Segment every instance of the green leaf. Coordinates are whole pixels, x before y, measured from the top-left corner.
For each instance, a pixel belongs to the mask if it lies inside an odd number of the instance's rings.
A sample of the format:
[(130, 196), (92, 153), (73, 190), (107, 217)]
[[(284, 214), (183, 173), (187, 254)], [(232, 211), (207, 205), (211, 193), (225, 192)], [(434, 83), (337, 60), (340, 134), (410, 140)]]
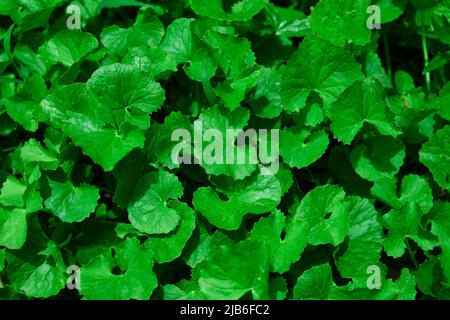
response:
[(7, 0), (6, 8), (2, 8), (6, 11), (5, 12), (12, 16), (13, 20), (20, 26), (16, 32), (23, 32), (40, 27), (47, 27), (49, 18), (54, 9), (65, 1), (61, 0), (22, 0), (20, 1), (12, 1), (10, 5)]
[[(210, 223), (219, 228), (227, 230), (235, 230), (239, 228), (245, 215), (250, 213), (253, 214), (261, 214), (272, 211), (279, 203), (281, 196), (281, 187), (279, 181), (273, 176), (254, 175), (241, 181), (230, 181), (220, 184), (216, 189), (216, 191), (209, 187), (203, 187), (198, 189), (194, 194), (193, 202), (195, 209), (208, 219)], [(226, 197), (226, 200), (222, 200), (217, 191)]]
[(415, 88), (414, 80), (411, 75), (404, 71), (397, 71), (395, 74), (395, 84), (400, 93), (404, 95), (414, 90)]
[(66, 276), (57, 268), (46, 263), (44, 263), (35, 269), (28, 278), (21, 288), (28, 297), (39, 298), (45, 298), (50, 297), (56, 295), (65, 285)]
[[(194, 127), (193, 138), (194, 146), (193, 150), (195, 157), (200, 165), (204, 168), (207, 173), (218, 176), (223, 175), (240, 180), (251, 175), (258, 168), (257, 149), (248, 142), (257, 138), (256, 135), (252, 137), (246, 138), (242, 135), (245, 144), (239, 144), (238, 139), (239, 135), (243, 133), (243, 128), (248, 120), (249, 114), (247, 110), (242, 108), (238, 108), (231, 112), (223, 111), (217, 107), (213, 107), (204, 111), (198, 118), (198, 125)], [(239, 117), (239, 124), (232, 123), (235, 116)], [(207, 132), (211, 133), (211, 137), (207, 138)], [(198, 142), (194, 140), (200, 138), (203, 140)]]
[[(306, 37), (299, 48), (289, 60), (281, 85), (281, 97), (287, 111), (292, 112), (296, 112), (304, 107), (308, 98), (312, 92), (316, 92), (327, 104), (335, 101), (342, 92), (356, 81), (362, 79), (361, 67), (347, 50), (333, 45), (327, 41), (316, 37)], [(326, 56), (322, 52), (327, 52)]]
[(68, 67), (83, 59), (88, 54), (98, 47), (98, 41), (92, 34), (75, 30), (63, 30), (58, 33), (49, 40), (49, 41), (39, 48), (39, 54), (46, 59), (47, 59), (52, 63), (60, 63)]
[(141, 131), (133, 127), (126, 125), (122, 125), (118, 133), (118, 131), (111, 129), (83, 127), (83, 131), (78, 131), (73, 127), (66, 128), (66, 132), (73, 138), (75, 144), (82, 147), (83, 151), (107, 171), (111, 171), (119, 161), (135, 148), (142, 148), (144, 143), (144, 137)]
[(428, 167), (433, 175), (434, 179), (443, 189), (450, 189), (450, 126), (447, 125), (442, 129), (438, 131), (432, 136), (430, 137), (429, 141), (425, 143), (419, 153), (421, 162)]
[(362, 178), (356, 173), (350, 160), (351, 152), (348, 147), (338, 145), (331, 148), (329, 155), (328, 161), (328, 165), (331, 173), (336, 176), (338, 182), (344, 189), (347, 193), (366, 197), (370, 197), (370, 193), (369, 190), (372, 185), (373, 184)]
[(282, 131), (280, 137), (280, 154), (282, 157), (284, 162), (288, 164), (289, 166), (301, 169), (310, 165), (320, 158), (324, 154), (328, 147), (329, 143), (329, 139), (327, 133), (323, 130), (312, 132), (310, 130), (297, 128), (289, 128)]
[[(248, 75), (249, 71), (256, 65), (256, 58), (251, 45), (250, 41), (245, 38), (238, 37), (234, 34), (217, 31), (214, 28), (205, 34), (201, 34), (202, 39), (208, 46), (210, 51), (221, 69), (226, 76), (227, 79), (238, 79), (243, 78)], [(200, 29), (197, 34), (202, 31)]]
[(270, 281), (269, 288), (269, 296), (271, 300), (282, 300), (286, 299), (286, 295), (288, 290), (286, 280), (282, 277), (280, 276), (275, 278)]
[(133, 198), (139, 187), (136, 183), (143, 176), (146, 166), (144, 154), (141, 150), (136, 150), (132, 152), (125, 158), (120, 161), (112, 172), (117, 182), (116, 188), (114, 194), (113, 200), (120, 208), (127, 208)]
[(201, 293), (197, 282), (183, 280), (175, 285), (171, 285), (171, 284), (164, 286), (164, 300), (202, 300), (206, 297)]
[(128, 109), (126, 108), (138, 109), (148, 113), (156, 112), (162, 105), (165, 99), (164, 91), (159, 84), (146, 74), (139, 70), (137, 67), (123, 64), (113, 64), (111, 65), (102, 67), (96, 70), (87, 83), (87, 89), (95, 93), (100, 99), (103, 104), (108, 104), (108, 108), (115, 110)]
[(10, 249), (20, 249), (24, 244), (26, 239), (27, 229), (26, 212), (23, 210), (13, 210), (11, 211), (0, 208), (0, 245)]
[(330, 41), (336, 45), (342, 46), (349, 42), (359, 45), (364, 45), (370, 42), (371, 31), (367, 26), (367, 22), (368, 18), (367, 9), (370, 5), (370, 0), (356, 0), (352, 1), (342, 0), (337, 0), (333, 1), (321, 1), (313, 8), (311, 16), (311, 26), (312, 30), (323, 38)]
[[(288, 219), (279, 211), (274, 211), (269, 217), (261, 218), (254, 226), (251, 232), (250, 239), (260, 241), (268, 245), (270, 255), (271, 271), (279, 273), (283, 273), (288, 271), (292, 263), (300, 259), (300, 256), (306, 246), (308, 233), (307, 225), (296, 219)], [(283, 237), (281, 235), (285, 233)]]
[(291, 170), (288, 166), (284, 165), (277, 170), (279, 171), (274, 174), (280, 183), (282, 196), (283, 195), (285, 195), (290, 189), (293, 184), (293, 175)]
[(99, 198), (100, 200), (99, 190), (93, 186), (87, 185), (82, 185), (76, 188), (70, 181), (60, 182), (49, 179), (49, 185), (51, 189), (51, 193), (50, 197), (46, 199), (44, 203), (46, 208), (47, 208), (55, 215), (59, 217), (61, 221), (69, 223), (76, 222), (80, 222), (89, 217), (90, 214), (95, 211)]
[(387, 88), (392, 88), (392, 80), (389, 78), (380, 58), (375, 51), (369, 51), (367, 54), (364, 68), (363, 70), (365, 74), (368, 74), (382, 83), (383, 86)]
[(164, 27), (160, 20), (157, 18), (141, 12), (138, 16), (134, 25), (129, 28), (122, 28), (116, 25), (111, 26), (103, 29), (101, 36), (101, 42), (110, 52), (121, 56), (125, 55), (130, 48), (139, 47), (152, 47), (158, 45), (164, 36)]
[(446, 84), (443, 89), (442, 88), (439, 95), (440, 101), (440, 108), (439, 112), (438, 112), (440, 116), (449, 121), (450, 121), (450, 108), (447, 107), (450, 105), (450, 84)]
[(160, 45), (160, 48), (164, 50), (167, 54), (168, 58), (171, 63), (175, 68), (179, 63), (183, 63), (189, 61), (192, 55), (193, 42), (191, 29), (191, 25), (192, 19), (178, 19), (171, 23), (167, 28), (165, 36)]
[(224, 234), (216, 232), (210, 237), (209, 230), (209, 226), (201, 223), (198, 223), (196, 232), (194, 232), (193, 239), (192, 241), (194, 241), (198, 243), (197, 247), (192, 247), (192, 242), (188, 245), (186, 256), (183, 257), (183, 259), (190, 267), (194, 268), (204, 261), (207, 257), (211, 249), (215, 243), (221, 243), (215, 240)]
[(281, 98), (280, 94), (281, 88), (281, 73), (277, 70), (273, 69), (269, 69), (264, 77), (258, 82), (254, 96), (254, 100), (250, 100), (250, 104), (259, 117), (266, 118), (274, 118), (278, 116), (282, 111), (284, 107), (281, 103)]
[(381, 23), (387, 23), (395, 20), (403, 14), (408, 1), (406, 0), (375, 0), (375, 4), (380, 7), (381, 15)]
[(323, 264), (321, 265), (315, 266), (310, 269), (305, 271), (298, 279), (294, 288), (294, 299), (309, 300), (322, 300), (327, 298), (330, 290), (333, 283), (332, 277), (331, 268), (328, 264)]
[(306, 109), (304, 109), (300, 111), (301, 116), (301, 119), (304, 119), (304, 124), (307, 126), (311, 127), (315, 127), (322, 123), (325, 119), (325, 116), (321, 106), (317, 103), (313, 103)]
[(414, 275), (410, 273), (409, 269), (403, 268), (399, 279), (395, 283), (390, 279), (383, 280), (381, 290), (372, 290), (367, 288), (366, 286), (362, 287), (351, 283), (345, 286), (339, 287), (334, 285), (331, 289), (328, 299), (333, 300), (414, 300), (417, 294), (416, 289), (416, 280)]
[(150, 128), (147, 134), (147, 139), (145, 149), (147, 152), (148, 159), (153, 163), (159, 163), (171, 170), (180, 166), (179, 162), (174, 162), (172, 158), (172, 153), (178, 142), (172, 140), (172, 134), (178, 129), (184, 129), (191, 133), (192, 131), (192, 126), (187, 117), (178, 112), (173, 112), (168, 116), (166, 117), (163, 124), (154, 123)]
[[(83, 149), (84, 153), (90, 157), (107, 171), (111, 171), (117, 163), (135, 148), (142, 148), (144, 144), (144, 135), (140, 129), (128, 123), (124, 122), (127, 115), (125, 111), (121, 113), (122, 110), (118, 110), (118, 113), (113, 113), (112, 106), (105, 101), (101, 104), (92, 93), (86, 90), (86, 87), (82, 84), (72, 84), (72, 85), (60, 87), (52, 92), (48, 97), (41, 102), (41, 106), (50, 123), (54, 126), (62, 130), (71, 137), (75, 145), (79, 146)], [(111, 99), (114, 94), (114, 87), (110, 87)], [(134, 119), (132, 116), (127, 119)]]
[(94, 0), (99, 3), (98, 4), (96, 8), (97, 12), (100, 12), (102, 9), (107, 8), (119, 8), (124, 6), (141, 7), (152, 6), (152, 5), (142, 2), (134, 0)]
[(10, 59), (12, 58), (11, 47), (11, 41), (12, 33), (14, 29), (15, 25), (13, 24), (12, 24), (5, 33), (3, 41), (3, 47), (5, 48), (6, 54), (9, 58)]
[(450, 281), (450, 245), (448, 240), (450, 233), (450, 205), (448, 202), (438, 201), (433, 209), (433, 213), (432, 226), (431, 232), (437, 236), (439, 240), (442, 251), (440, 258), (440, 262), (444, 273), (447, 279), (448, 284)]
[(348, 244), (343, 254), (335, 257), (337, 267), (341, 275), (345, 278), (352, 278), (354, 283), (359, 282), (365, 285), (367, 278), (367, 268), (373, 265), (377, 265), (381, 257), (382, 247), (382, 227), (379, 220), (377, 212), (369, 200), (362, 198), (353, 196), (346, 198), (341, 210), (349, 211), (349, 217)]
[(425, 74), (430, 72), (435, 71), (444, 66), (450, 61), (450, 52), (444, 52), (444, 53), (436, 55), (426, 66), (423, 72)]
[(317, 245), (329, 243), (335, 245), (341, 244), (348, 232), (349, 226), (349, 212), (342, 207), (342, 201), (345, 197), (345, 193), (340, 187), (332, 185), (326, 185), (317, 187), (311, 191), (302, 199), (301, 203), (296, 212), (295, 218), (306, 224), (308, 229), (308, 244)]
[(9, 176), (3, 185), (0, 191), (0, 204), (4, 206), (8, 206), (21, 208), (25, 206), (25, 202), (24, 198), (27, 187), (28, 186), (13, 176)]
[(21, 71), (25, 73), (29, 73), (30, 78), (34, 75), (38, 75), (44, 77), (48, 70), (47, 64), (42, 57), (38, 54), (36, 52), (31, 46), (18, 43), (14, 48), (14, 55), (15, 59), (25, 66)]
[(428, 239), (427, 234), (420, 224), (420, 219), (423, 214), (415, 202), (410, 202), (399, 209), (391, 209), (383, 218), (389, 231), (387, 235), (383, 240), (383, 245), (388, 255), (397, 258), (402, 256), (407, 246), (405, 240), (409, 238), (417, 242), (425, 250), (430, 250), (434, 248), (436, 244), (435, 241)]
[(55, 153), (50, 150), (45, 149), (39, 142), (34, 139), (30, 139), (30, 140), (26, 142), (20, 151), (20, 157), (22, 161), (26, 164), (33, 164), (37, 163), (41, 168), (49, 170), (54, 170), (58, 167), (59, 161)]
[(436, 5), (439, 1), (435, 0), (421, 0), (423, 1), (415, 0), (410, 0), (410, 1), (417, 9), (422, 10), (429, 8), (430, 8)]
[(332, 121), (331, 129), (336, 138), (343, 142), (344, 144), (348, 144), (353, 141), (358, 132), (362, 129), (365, 123), (375, 126), (382, 135), (398, 136), (401, 132), (394, 126), (393, 118), (386, 106), (384, 89), (378, 81), (373, 79), (365, 79), (355, 83), (350, 87), (344, 91), (337, 101), (332, 104), (329, 109), (330, 117)]
[(6, 252), (5, 249), (1, 249), (0, 252), (0, 272), (4, 272), (3, 271), (5, 267)]
[(191, 0), (192, 10), (199, 15), (216, 19), (229, 21), (248, 20), (261, 11), (268, 2), (267, 0), (241, 0), (236, 2), (232, 4), (225, 3), (220, 0), (213, 0), (209, 1), (203, 0)]
[(217, 96), (221, 98), (227, 108), (233, 110), (238, 107), (245, 98), (245, 95), (258, 84), (260, 80), (264, 77), (265, 73), (263, 69), (259, 68), (255, 70), (249, 70), (249, 74), (244, 75), (242, 78), (235, 80), (229, 80), (224, 82), (217, 86), (215, 90)]
[(417, 284), (419, 289), (427, 295), (436, 297), (438, 295), (438, 291), (440, 286), (436, 278), (442, 277), (441, 273), (437, 276), (437, 272), (438, 273), (443, 271), (439, 270), (440, 266), (439, 259), (436, 257), (432, 257), (431, 259), (426, 261), (419, 266), (416, 277)]
[(170, 201), (169, 204), (180, 216), (180, 224), (174, 232), (164, 236), (152, 236), (147, 239), (144, 246), (152, 249), (155, 260), (161, 263), (166, 263), (172, 261), (180, 256), (184, 247), (191, 236), (195, 228), (196, 217), (193, 210), (184, 203), (175, 201)]
[(200, 266), (198, 283), (201, 291), (207, 299), (223, 300), (230, 299), (239, 299), (250, 291), (254, 299), (268, 299), (269, 275), (269, 260), (267, 247), (261, 243), (249, 240), (243, 242), (224, 244), (219, 246), (216, 252), (209, 256), (205, 262)]
[(376, 182), (385, 179), (391, 179), (396, 174), (397, 174), (404, 161), (405, 155), (405, 147), (401, 141), (385, 136), (375, 136), (367, 139), (364, 145), (359, 145), (352, 151), (351, 160), (356, 172), (363, 178), (367, 180)]
[(197, 42), (198, 47), (193, 53), (189, 65), (185, 64), (182, 69), (185, 71), (189, 78), (202, 83), (207, 83), (216, 73), (218, 65), (216, 62), (203, 45), (201, 47)]
[(122, 300), (131, 299), (148, 300), (157, 285), (157, 279), (153, 271), (153, 262), (151, 250), (141, 247), (138, 240), (129, 238), (119, 246), (115, 248), (116, 254), (115, 260), (122, 273), (117, 275), (112, 272), (115, 265), (111, 250), (106, 254), (95, 258), (87, 265), (82, 267), (80, 271), (80, 292), (86, 300)]
[(43, 79), (37, 76), (33, 76), (26, 79), (22, 86), (20, 91), (13, 96), (6, 100), (6, 109), (10, 117), (18, 123), (22, 125), (26, 130), (34, 132), (38, 129), (39, 125), (40, 115), (41, 109), (40, 111), (39, 103), (47, 96), (47, 87)]
[(161, 171), (143, 178), (149, 180), (143, 183), (144, 186), (149, 185), (144, 194), (128, 206), (129, 218), (132, 224), (137, 230), (150, 234), (165, 234), (174, 230), (180, 224), (180, 214), (166, 202), (170, 199), (177, 199), (183, 195), (183, 188), (177, 177), (165, 171)]
[(163, 50), (159, 47), (135, 47), (129, 49), (122, 62), (133, 65), (137, 67), (141, 70), (153, 76), (157, 80), (164, 76), (167, 71), (176, 71), (176, 65), (167, 58), (168, 54)]
[(267, 17), (268, 22), (274, 30), (278, 36), (293, 37), (300, 37), (311, 34), (310, 25), (310, 21), (309, 17), (305, 19), (305, 15), (302, 11), (296, 10), (293, 8), (288, 8), (276, 6), (272, 4), (268, 4), (265, 8), (265, 14)]
[(28, 217), (28, 233), (25, 245), (21, 246), (20, 250), (12, 250), (8, 252), (6, 257), (8, 262), (7, 276), (10, 284), (9, 287), (12, 291), (21, 296), (25, 295), (31, 298), (47, 298), (55, 295), (64, 287), (66, 275), (64, 273), (66, 269), (61, 253), (56, 245), (45, 233), (37, 216)]
[(420, 208), (423, 213), (428, 213), (433, 206), (433, 198), (432, 191), (426, 180), (416, 175), (411, 174), (404, 177), (401, 186), (400, 196), (398, 196), (395, 180), (390, 179), (377, 182), (371, 189), (371, 193), (377, 198), (392, 207), (398, 209), (410, 202), (415, 202)]
[(366, 300), (450, 300), (449, 146), (450, 94), (450, 0), (191, 0), (173, 1), (115, 0), (0, 0), (0, 299), (158, 300), (163, 299), (287, 300), (292, 299)]

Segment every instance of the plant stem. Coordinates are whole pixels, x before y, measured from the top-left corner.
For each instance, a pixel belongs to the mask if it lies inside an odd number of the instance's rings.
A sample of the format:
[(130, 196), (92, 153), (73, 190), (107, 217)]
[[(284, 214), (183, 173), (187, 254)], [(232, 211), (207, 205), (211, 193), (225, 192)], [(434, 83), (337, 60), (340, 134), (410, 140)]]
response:
[[(427, 40), (426, 36), (422, 35), (422, 43), (424, 59), (425, 67), (429, 64), (429, 56), (428, 49)], [(426, 72), (428, 73), (425, 73), (426, 85), (428, 91), (431, 91), (431, 76), (430, 72)]]
[(303, 0), (300, 6), (300, 11), (304, 12), (307, 0)]
[(414, 265), (417, 270), (418, 268), (418, 264), (413, 252), (412, 251), (411, 247), (410, 246), (409, 241), (407, 238), (405, 241), (407, 249), (408, 252)]
[(390, 51), (388, 40), (386, 34), (387, 33), (383, 33), (383, 44), (386, 61), (387, 67), (387, 75), (390, 82), (392, 82), (392, 65)]
[(309, 175), (311, 179), (312, 182), (317, 186), (321, 185), (320, 181), (315, 177), (314, 176), (312, 172), (307, 168), (305, 168), (305, 170)]
[(72, 232), (61, 244), (60, 244), (56, 246), (60, 249), (63, 248), (72, 240), (73, 236)]
[(15, 150), (16, 148), (17, 150), (17, 146), (12, 147), (6, 148), (0, 149), (0, 151), (3, 153), (8, 153)]
[(208, 101), (212, 106), (216, 104), (216, 97), (213, 91), (210, 82), (207, 80), (203, 80), (202, 83), (203, 89)]
[(295, 186), (297, 190), (299, 193), (299, 195), (304, 196), (304, 192), (303, 191), (300, 187), (300, 186), (299, 182), (295, 173), (293, 173), (293, 177), (295, 182)]
[(112, 194), (110, 195), (114, 194), (114, 191), (110, 189), (100, 186), (99, 189), (104, 192), (107, 193)]
[(440, 68), (439, 69), (439, 75), (443, 84), (441, 85), (444, 86), (447, 82), (445, 74), (445, 70), (444, 67), (446, 67), (444, 66)]

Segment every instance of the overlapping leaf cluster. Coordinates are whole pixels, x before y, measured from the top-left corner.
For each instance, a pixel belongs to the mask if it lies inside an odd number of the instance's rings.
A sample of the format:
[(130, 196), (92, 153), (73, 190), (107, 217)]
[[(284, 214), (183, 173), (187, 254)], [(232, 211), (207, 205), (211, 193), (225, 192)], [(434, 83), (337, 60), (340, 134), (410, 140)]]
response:
[[(294, 0), (278, 1), (258, 0), (109, 1), (95, 0), (0, 0), (0, 298), (5, 299), (37, 298), (134, 299), (450, 299), (450, 124), (450, 2), (446, 0)], [(202, 120), (203, 130), (216, 129), (225, 134), (227, 129), (280, 129), (280, 168), (274, 176), (262, 175), (264, 164), (176, 164), (171, 160), (173, 130), (185, 129), (194, 134), (194, 120)], [(67, 30), (65, 9), (72, 4), (80, 8), (82, 30)], [(381, 30), (369, 30), (367, 8), (374, 4), (381, 8)], [(80, 266), (79, 278), (74, 277), (78, 291), (66, 288), (68, 266)], [(381, 287), (375, 289), (369, 284), (373, 270), (380, 270)], [(231, 143), (232, 150), (254, 146)]]

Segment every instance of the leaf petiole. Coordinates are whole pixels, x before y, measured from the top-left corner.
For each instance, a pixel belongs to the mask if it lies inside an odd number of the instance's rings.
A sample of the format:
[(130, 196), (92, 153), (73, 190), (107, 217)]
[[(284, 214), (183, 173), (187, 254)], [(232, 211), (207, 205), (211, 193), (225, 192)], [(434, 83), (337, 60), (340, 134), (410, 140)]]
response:
[[(428, 49), (427, 40), (426, 36), (422, 35), (422, 44), (423, 50), (424, 60), (425, 68), (429, 63), (429, 54)], [(430, 72), (426, 72), (425, 75), (426, 82), (426, 86), (428, 91), (431, 91), (431, 76)]]
[(418, 269), (418, 264), (416, 259), (412, 250), (408, 239), (405, 240), (405, 241), (408, 253), (409, 254), (412, 261), (416, 269)]
[(213, 106), (216, 104), (217, 100), (212, 88), (211, 85), (210, 81), (206, 80), (205, 79), (202, 83), (203, 89), (209, 103)]

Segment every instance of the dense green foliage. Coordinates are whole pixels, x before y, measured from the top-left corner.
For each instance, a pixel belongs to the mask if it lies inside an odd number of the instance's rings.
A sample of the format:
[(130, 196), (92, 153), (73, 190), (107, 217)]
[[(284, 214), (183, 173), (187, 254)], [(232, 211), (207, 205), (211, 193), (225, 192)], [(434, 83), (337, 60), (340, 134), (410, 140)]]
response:
[[(0, 298), (130, 299), (450, 299), (450, 26), (450, 0), (148, 0), (0, 0)], [(194, 120), (202, 121), (203, 130), (212, 129), (224, 134), (229, 129), (279, 129), (280, 165), (275, 175), (263, 175), (264, 164), (249, 162), (239, 164), (175, 163), (170, 156), (177, 143), (170, 135), (179, 128), (198, 135)], [(381, 8), (381, 29), (369, 29), (370, 4)], [(70, 4), (80, 7), (81, 30), (68, 29), (66, 20), (77, 19), (77, 10), (65, 13)], [(239, 145), (233, 140), (222, 148), (251, 151), (253, 144)], [(202, 156), (197, 146), (192, 147), (192, 156)], [(71, 291), (66, 285), (68, 280), (78, 288)]]

